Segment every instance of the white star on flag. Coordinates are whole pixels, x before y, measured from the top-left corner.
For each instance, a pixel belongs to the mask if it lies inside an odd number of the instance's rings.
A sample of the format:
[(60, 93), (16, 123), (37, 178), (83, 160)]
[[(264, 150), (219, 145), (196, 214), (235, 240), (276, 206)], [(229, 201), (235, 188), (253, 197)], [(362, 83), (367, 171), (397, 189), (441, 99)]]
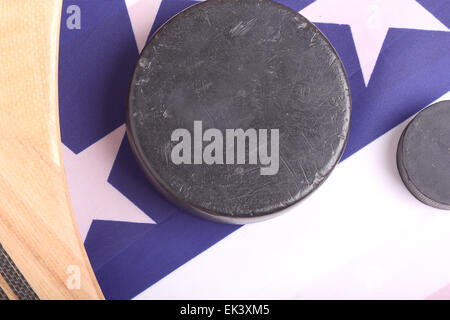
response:
[(68, 183), (72, 204), (83, 242), (86, 237), (93, 220), (104, 220), (121, 221), (141, 223), (155, 223), (150, 217), (143, 212), (109, 183), (107, 180), (118, 152), (125, 130), (125, 125), (122, 125), (111, 133), (78, 154), (75, 154), (63, 144), (62, 148)]
[(141, 52), (145, 45), (150, 31), (153, 25), (155, 19), (162, 0), (141, 1), (137, 0), (126, 0), (126, 3), (133, 30), (138, 48), (139, 52)]
[[(68, 184), (73, 208), (83, 241), (86, 237), (93, 220), (104, 220), (143, 223), (155, 223), (152, 219), (138, 208), (107, 181), (124, 135), (125, 124), (118, 128), (77, 155), (63, 144), (62, 148)], [(161, 0), (150, 1), (126, 0), (128, 12), (139, 52), (143, 49), (160, 5)]]
[(449, 31), (449, 29), (418, 3), (412, 0), (317, 0), (299, 12), (313, 22), (324, 23), (346, 24), (350, 25), (355, 45), (358, 55), (366, 87), (368, 85), (389, 28), (419, 29), (437, 31)]

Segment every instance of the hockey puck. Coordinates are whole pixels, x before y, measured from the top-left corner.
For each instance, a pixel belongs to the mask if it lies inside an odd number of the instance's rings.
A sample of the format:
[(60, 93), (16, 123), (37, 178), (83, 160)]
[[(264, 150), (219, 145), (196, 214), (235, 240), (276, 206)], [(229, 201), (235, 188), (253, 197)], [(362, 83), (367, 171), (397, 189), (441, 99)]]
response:
[(127, 133), (137, 159), (152, 184), (169, 199), (183, 208), (214, 221), (241, 224), (257, 221), (271, 217), (308, 196), (322, 184), (339, 161), (347, 141), (351, 115), (351, 101), (348, 80), (341, 61), (326, 37), (311, 23), (298, 13), (286, 7), (268, 0), (208, 0), (186, 9), (167, 22), (153, 35), (140, 56), (131, 82), (127, 118)]
[(450, 101), (443, 101), (430, 106), (422, 111), (412, 120), (404, 131), (399, 142), (397, 154), (397, 164), (402, 179), (409, 191), (419, 200), (428, 205), (436, 208), (450, 210)]

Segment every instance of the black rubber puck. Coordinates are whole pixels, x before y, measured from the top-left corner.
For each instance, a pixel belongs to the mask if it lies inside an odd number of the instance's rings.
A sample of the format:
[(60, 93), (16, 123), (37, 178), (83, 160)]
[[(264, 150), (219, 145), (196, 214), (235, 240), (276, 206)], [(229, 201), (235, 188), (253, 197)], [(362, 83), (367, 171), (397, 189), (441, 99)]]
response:
[(406, 186), (415, 197), (424, 203), (435, 208), (450, 210), (450, 101), (444, 101), (435, 104), (423, 110), (412, 120), (404, 131), (400, 139), (397, 154), (397, 163), (400, 174)]
[(341, 61), (330, 43), (316, 27), (295, 11), (267, 0), (209, 0), (193, 6), (175, 16), (157, 31), (141, 54), (131, 83), (127, 119), (128, 136), (137, 159), (154, 186), (178, 205), (204, 217), (221, 222), (241, 224), (265, 219), (301, 200), (319, 187), (339, 161), (347, 140), (351, 115), (351, 101), (348, 81)]

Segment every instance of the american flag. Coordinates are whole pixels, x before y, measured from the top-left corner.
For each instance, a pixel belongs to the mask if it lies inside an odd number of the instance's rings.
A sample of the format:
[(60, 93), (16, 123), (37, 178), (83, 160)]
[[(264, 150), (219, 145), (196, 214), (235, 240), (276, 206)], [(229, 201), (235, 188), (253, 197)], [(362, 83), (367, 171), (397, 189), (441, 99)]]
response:
[(277, 1), (297, 11), (316, 24), (329, 39), (343, 60), (351, 85), (353, 104), (353, 119), (349, 143), (342, 161), (327, 182), (308, 199), (281, 216), (265, 222), (243, 226), (220, 224), (202, 220), (183, 211), (165, 200), (146, 180), (132, 155), (125, 133), (125, 110), (130, 79), (139, 54), (148, 39), (161, 25), (178, 12), (198, 2), (185, 0), (64, 0), (61, 27), (59, 81), (60, 115), (64, 158), (73, 207), (88, 254), (103, 292), (108, 299), (225, 299), (256, 298), (273, 299), (326, 298), (349, 299), (401, 299), (450, 298), (450, 215), (420, 203), (405, 188), (397, 171), (395, 157), (398, 139), (409, 118), (436, 100), (450, 99), (450, 0), (281, 0)]

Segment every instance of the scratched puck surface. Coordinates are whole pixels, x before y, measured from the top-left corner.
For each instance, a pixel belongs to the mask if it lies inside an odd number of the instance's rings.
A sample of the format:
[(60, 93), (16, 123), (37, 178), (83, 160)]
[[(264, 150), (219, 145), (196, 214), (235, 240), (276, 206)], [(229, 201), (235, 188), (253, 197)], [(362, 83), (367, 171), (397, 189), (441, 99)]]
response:
[(191, 7), (172, 18), (156, 32), (141, 54), (132, 79), (127, 114), (127, 132), (133, 150), (142, 168), (153, 185), (169, 199), (187, 210), (215, 221), (240, 224), (257, 221), (271, 217), (306, 197), (323, 183), (340, 159), (348, 137), (351, 114), (351, 101), (348, 81), (341, 61), (325, 36), (312, 24), (297, 12), (267, 0), (210, 0)]
[(399, 171), (404, 182), (407, 187), (415, 197), (426, 204), (437, 208), (450, 210), (450, 101), (444, 101), (435, 104), (425, 109), (414, 118), (404, 131), (400, 140), (397, 155), (397, 160)]

